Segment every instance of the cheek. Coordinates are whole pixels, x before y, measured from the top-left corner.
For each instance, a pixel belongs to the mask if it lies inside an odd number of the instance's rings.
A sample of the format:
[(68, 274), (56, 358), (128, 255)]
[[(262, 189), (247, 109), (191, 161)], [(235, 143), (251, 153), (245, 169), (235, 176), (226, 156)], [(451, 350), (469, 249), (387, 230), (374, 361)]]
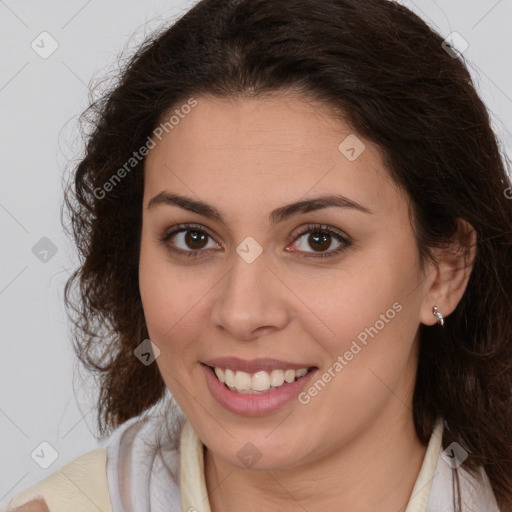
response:
[(143, 242), (141, 248), (139, 271), (139, 286), (144, 313), (150, 339), (158, 346), (163, 353), (181, 354), (187, 348), (188, 340), (196, 338), (204, 324), (204, 320), (199, 320), (205, 313), (204, 307), (205, 303), (204, 298), (208, 291), (213, 285), (207, 275), (199, 273), (183, 266), (172, 265), (164, 252), (159, 248), (155, 248)]
[(371, 262), (365, 265), (360, 263), (356, 266), (347, 266), (350, 270), (337, 271), (318, 275), (314, 279), (302, 280), (296, 280), (293, 286), (293, 291), (306, 307), (303, 319), (308, 318), (309, 329), (314, 329), (315, 338), (320, 339), (329, 347), (329, 352), (333, 355), (345, 350), (350, 345), (350, 341), (366, 328), (372, 326), (377, 322), (381, 323), (380, 316), (390, 310), (388, 316), (393, 317), (396, 311), (391, 307), (400, 297), (401, 277), (394, 274), (391, 268)]
[(401, 268), (395, 263), (387, 263), (382, 259), (380, 265), (375, 262), (368, 266), (367, 272), (358, 273), (358, 279), (346, 276), (344, 289), (333, 295), (330, 319), (335, 335), (330, 338), (324, 337), (324, 346), (331, 356), (324, 371), (334, 375), (327, 386), (328, 401), (336, 405), (334, 416), (343, 415), (350, 411), (355, 414), (354, 419), (359, 413), (363, 414), (361, 407), (365, 404), (364, 410), (375, 412), (389, 400), (398, 395), (402, 401), (407, 399), (403, 390), (398, 391), (399, 382), (405, 382), (414, 370), (415, 358), (415, 337), (418, 327), (418, 306), (415, 295), (411, 293), (412, 282), (418, 277), (413, 268)]
[(343, 369), (336, 374), (343, 373), (353, 381), (363, 380), (365, 386), (371, 386), (371, 381), (366, 380), (369, 368), (374, 368), (376, 373), (380, 372), (392, 378), (393, 372), (400, 373), (409, 358), (417, 329), (421, 287), (417, 286), (421, 278), (417, 264), (417, 257), (414, 244), (396, 244), (396, 250), (390, 250), (389, 244), (380, 251), (376, 250), (363, 255), (356, 255), (349, 261), (344, 262), (346, 270), (331, 273), (323, 278), (315, 280), (315, 286), (305, 282), (297, 290), (297, 294), (308, 298), (308, 303), (322, 322), (315, 322), (321, 326), (311, 333), (326, 351), (328, 369), (341, 356)]
[[(183, 284), (178, 277), (176, 270), (169, 265), (162, 256), (162, 251), (154, 247), (142, 238), (139, 268), (139, 288), (146, 322), (150, 338), (162, 349), (168, 334), (172, 332), (179, 319), (184, 314), (185, 302), (182, 293)], [(177, 297), (182, 298), (178, 302)]]

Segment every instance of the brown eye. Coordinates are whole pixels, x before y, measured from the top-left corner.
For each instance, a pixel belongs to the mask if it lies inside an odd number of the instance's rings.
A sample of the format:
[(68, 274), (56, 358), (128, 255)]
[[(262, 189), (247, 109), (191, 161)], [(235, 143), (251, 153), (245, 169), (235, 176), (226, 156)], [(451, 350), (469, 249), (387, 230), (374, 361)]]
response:
[(185, 232), (184, 241), (187, 246), (191, 249), (203, 249), (208, 238), (207, 234), (203, 232), (195, 230), (189, 230)]
[(159, 239), (169, 251), (176, 254), (191, 257), (195, 257), (203, 255), (202, 253), (207, 253), (211, 249), (219, 249), (220, 247), (205, 230), (192, 225), (179, 225), (168, 231)]
[[(351, 243), (348, 238), (332, 228), (324, 225), (314, 225), (309, 227), (298, 234), (293, 245), (293, 253), (297, 249), (299, 253), (305, 253), (300, 257), (309, 257), (313, 258), (324, 257), (333, 257), (338, 255), (346, 249)], [(334, 243), (334, 248), (331, 247)]]
[(311, 247), (316, 251), (323, 251), (329, 249), (332, 242), (332, 238), (330, 234), (324, 233), (325, 234), (319, 233), (309, 234), (308, 243), (310, 247)]

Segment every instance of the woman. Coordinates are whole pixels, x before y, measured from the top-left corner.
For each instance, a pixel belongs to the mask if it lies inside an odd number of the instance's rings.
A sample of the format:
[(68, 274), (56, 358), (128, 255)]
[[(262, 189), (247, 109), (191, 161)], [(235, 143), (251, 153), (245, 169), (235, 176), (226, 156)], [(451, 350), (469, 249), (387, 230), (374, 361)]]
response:
[[(435, 512), (448, 511), (512, 511), (512, 424), (512, 343), (512, 202), (506, 197), (510, 184), (486, 110), (462, 61), (446, 50), (442, 38), (406, 8), (385, 0), (237, 0), (202, 0), (168, 30), (145, 42), (125, 69), (117, 86), (92, 107), (94, 129), (66, 200), (83, 264), (66, 285), (67, 304), (75, 308), (76, 350), (84, 364), (100, 374), (99, 425), (102, 435), (114, 431), (106, 447), (86, 454), (10, 502), (21, 510), (203, 511), (318, 510)], [(73, 286), (78, 285), (79, 301), (71, 300)]]

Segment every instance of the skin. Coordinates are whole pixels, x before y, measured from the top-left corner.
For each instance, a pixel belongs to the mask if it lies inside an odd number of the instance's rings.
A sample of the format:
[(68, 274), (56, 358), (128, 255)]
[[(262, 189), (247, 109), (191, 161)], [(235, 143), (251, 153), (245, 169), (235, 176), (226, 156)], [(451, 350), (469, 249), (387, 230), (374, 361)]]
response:
[(36, 500), (30, 502), (23, 506), (12, 511), (13, 512), (50, 512), (45, 502), (41, 500)]
[[(420, 267), (418, 250), (408, 215), (408, 199), (388, 177), (379, 148), (359, 135), (366, 148), (356, 160), (350, 162), (337, 148), (352, 131), (323, 105), (290, 92), (279, 92), (270, 97), (248, 99), (197, 97), (198, 105), (148, 153), (146, 162), (140, 264), (140, 290), (150, 337), (162, 352), (156, 361), (163, 379), (205, 446), (206, 483), (212, 512), (277, 510), (318, 512), (327, 510), (396, 512), (406, 508), (427, 448), (419, 442), (414, 429), (411, 409), (417, 362), (419, 324), (435, 325), (432, 308), (435, 304), (445, 317), (454, 310), (465, 289), (469, 275), (459, 259), (438, 254), (438, 263)], [(253, 417), (234, 414), (223, 408), (209, 392), (200, 362), (214, 357), (231, 356), (247, 359), (266, 357), (314, 364), (322, 375), (348, 350), (353, 340), (398, 301), (403, 309), (305, 406), (294, 399), (275, 412)], [(342, 194), (373, 211), (369, 214), (355, 209), (334, 207), (298, 214), (272, 226), (268, 217), (271, 210), (297, 201), (332, 193)], [(318, 252), (305, 235), (297, 236), (299, 231), (317, 223), (339, 230), (352, 242), (333, 258), (313, 258)], [(210, 203), (222, 213), (224, 223), (173, 205), (158, 204), (148, 209), (149, 200), (164, 190)], [(162, 233), (179, 223), (197, 223), (208, 235), (196, 259), (173, 253), (166, 247), (197, 252), (198, 245), (187, 245), (183, 232), (162, 243)], [(247, 236), (253, 237), (264, 251), (253, 263), (247, 263), (235, 250)], [(249, 441), (262, 453), (256, 465), (248, 469), (236, 454)], [(341, 244), (333, 236), (320, 252), (334, 252)]]

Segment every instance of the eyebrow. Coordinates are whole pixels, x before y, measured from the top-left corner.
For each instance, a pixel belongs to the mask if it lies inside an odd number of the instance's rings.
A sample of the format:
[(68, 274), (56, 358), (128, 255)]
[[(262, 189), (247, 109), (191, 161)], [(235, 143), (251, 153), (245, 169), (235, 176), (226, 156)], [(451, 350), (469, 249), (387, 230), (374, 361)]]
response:
[[(271, 224), (276, 224), (285, 220), (294, 215), (301, 213), (305, 213), (331, 207), (337, 207), (357, 210), (369, 214), (374, 214), (371, 210), (364, 206), (342, 195), (336, 194), (331, 195), (326, 195), (300, 201), (277, 208), (270, 213), (269, 218)], [(222, 215), (218, 209), (207, 203), (184, 196), (163, 191), (152, 198), (148, 203), (147, 210), (159, 205), (177, 206), (189, 211), (220, 222), (225, 223)]]

